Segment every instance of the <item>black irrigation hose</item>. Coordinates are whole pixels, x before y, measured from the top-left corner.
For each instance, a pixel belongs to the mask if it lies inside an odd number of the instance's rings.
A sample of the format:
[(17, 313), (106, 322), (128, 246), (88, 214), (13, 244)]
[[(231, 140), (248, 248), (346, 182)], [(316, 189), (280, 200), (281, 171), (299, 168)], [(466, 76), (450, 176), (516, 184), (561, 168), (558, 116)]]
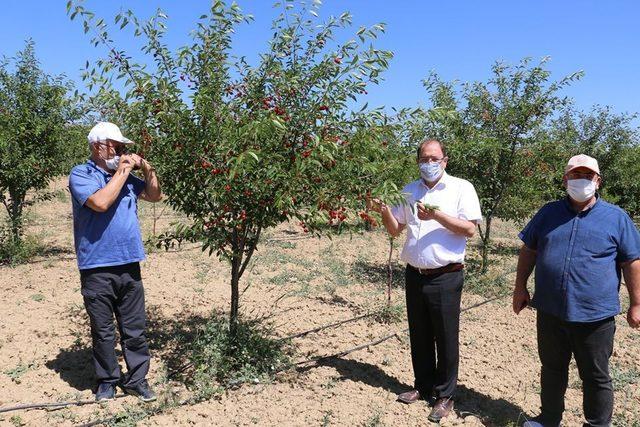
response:
[[(380, 344), (394, 337), (399, 337), (399, 334), (406, 333), (409, 329), (407, 328), (401, 331), (393, 333), (373, 341), (333, 354), (324, 356), (320, 356), (294, 363), (293, 366), (305, 365), (311, 363), (316, 363), (320, 361), (341, 357), (359, 350)], [(509, 295), (508, 293), (490, 298), (461, 310), (461, 313), (465, 312), (483, 305), (496, 300), (501, 299)]]
[[(0, 413), (10, 412), (18, 410), (41, 409), (59, 409), (70, 406), (81, 406), (93, 404), (98, 403), (94, 398), (90, 400), (82, 400), (62, 402), (48, 402), (38, 403), (22, 404), (10, 407), (0, 408)], [(120, 398), (128, 396), (124, 394), (119, 394), (114, 397)]]
[(305, 336), (312, 333), (316, 333), (326, 329), (339, 326), (365, 318), (372, 316), (377, 313), (373, 312), (351, 318), (344, 320), (305, 331), (281, 338), (278, 340), (284, 340), (293, 339)]
[[(51, 402), (22, 404), (9, 407), (0, 408), (0, 413), (3, 413), (20, 410), (39, 409), (46, 409), (50, 408), (59, 409), (71, 406), (80, 406), (98, 403), (96, 400), (77, 400), (79, 401), (57, 402)], [(293, 366), (297, 366), (304, 365), (343, 356), (379, 344), (408, 331), (408, 329), (388, 335), (378, 339), (331, 355), (319, 356), (306, 360), (294, 363)], [(374, 313), (371, 313), (318, 328), (297, 334), (291, 337), (303, 336), (307, 334), (338, 325), (347, 323), (364, 318)], [(460, 311), (462, 313), (499, 299), (506, 297), (509, 294), (504, 294), (485, 300), (481, 302), (465, 308)], [(110, 417), (112, 418), (97, 420), (86, 424), (82, 424), (81, 427), (88, 427), (106, 423), (117, 417)], [(190, 402), (191, 398), (178, 403), (178, 406), (182, 406)], [(118, 398), (125, 397), (125, 394), (120, 394), (115, 396)]]

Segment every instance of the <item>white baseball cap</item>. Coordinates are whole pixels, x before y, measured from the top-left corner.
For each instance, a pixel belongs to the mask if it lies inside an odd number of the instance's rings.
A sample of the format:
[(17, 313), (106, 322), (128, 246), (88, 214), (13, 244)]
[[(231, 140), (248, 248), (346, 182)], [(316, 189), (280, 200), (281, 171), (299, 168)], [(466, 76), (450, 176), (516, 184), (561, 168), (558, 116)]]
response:
[(583, 167), (588, 169), (600, 175), (600, 172), (597, 160), (594, 158), (584, 154), (580, 154), (570, 158), (565, 168), (565, 174), (579, 167)]
[(125, 144), (132, 144), (134, 142), (123, 136), (119, 128), (115, 124), (108, 122), (98, 122), (90, 131), (88, 135), (88, 139), (90, 144), (98, 142), (103, 142), (107, 140), (107, 139), (119, 142)]

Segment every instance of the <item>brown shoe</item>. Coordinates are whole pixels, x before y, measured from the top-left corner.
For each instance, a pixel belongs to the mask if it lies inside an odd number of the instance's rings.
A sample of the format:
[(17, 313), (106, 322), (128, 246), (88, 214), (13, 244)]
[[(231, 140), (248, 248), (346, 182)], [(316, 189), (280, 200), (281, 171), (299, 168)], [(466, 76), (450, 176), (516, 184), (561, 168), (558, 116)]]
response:
[(449, 415), (453, 411), (454, 403), (451, 398), (440, 398), (436, 400), (436, 401), (428, 417), (428, 420), (434, 422), (439, 422), (443, 418)]
[(397, 400), (404, 403), (409, 404), (415, 403), (417, 401), (421, 399), (421, 395), (420, 395), (419, 391), (414, 389), (410, 391), (402, 393), (397, 396)]

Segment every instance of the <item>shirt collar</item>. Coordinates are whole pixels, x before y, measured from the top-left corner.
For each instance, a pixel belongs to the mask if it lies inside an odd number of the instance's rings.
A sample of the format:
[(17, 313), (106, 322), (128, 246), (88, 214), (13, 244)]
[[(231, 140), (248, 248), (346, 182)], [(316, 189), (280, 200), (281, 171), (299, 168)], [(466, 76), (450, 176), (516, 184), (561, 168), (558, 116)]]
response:
[(88, 159), (87, 161), (87, 165), (88, 164), (102, 173), (107, 176), (112, 176), (112, 174), (98, 166), (92, 159)]
[(442, 176), (434, 187), (430, 188), (426, 185), (423, 179), (421, 177), (419, 180), (422, 185), (422, 188), (426, 189), (427, 191), (432, 190), (445, 188), (449, 180), (449, 176), (446, 171), (447, 170), (444, 170)]
[(585, 215), (587, 214), (601, 204), (600, 196), (597, 192), (595, 196), (596, 197), (596, 201), (592, 206), (585, 210), (577, 213), (571, 204), (568, 194), (563, 200), (565, 205), (568, 210), (573, 213), (577, 215)]

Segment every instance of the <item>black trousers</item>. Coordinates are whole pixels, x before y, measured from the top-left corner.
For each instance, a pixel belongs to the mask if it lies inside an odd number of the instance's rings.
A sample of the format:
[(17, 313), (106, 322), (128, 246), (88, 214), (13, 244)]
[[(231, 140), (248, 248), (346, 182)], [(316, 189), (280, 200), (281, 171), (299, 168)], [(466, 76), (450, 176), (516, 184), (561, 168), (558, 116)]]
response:
[(146, 378), (149, 368), (150, 356), (145, 334), (146, 321), (144, 295), (139, 263), (133, 263), (124, 265), (81, 270), (81, 292), (84, 298), (84, 304), (90, 319), (93, 348), (93, 359), (96, 376), (99, 382), (120, 382), (120, 369), (115, 352), (115, 339), (114, 314), (116, 319), (120, 336), (122, 349), (127, 367), (127, 373), (121, 381), (124, 386), (134, 386)]
[(568, 384), (568, 370), (572, 353), (575, 359), (583, 386), (583, 409), (587, 426), (610, 426), (613, 409), (613, 391), (612, 382), (609, 372), (609, 359), (612, 353), (616, 325), (613, 317), (600, 321), (587, 323), (567, 322), (538, 310), (537, 320), (538, 350), (542, 366), (541, 375), (541, 415), (547, 425), (558, 425), (562, 418), (565, 392)]
[(425, 276), (408, 267), (405, 272), (406, 284), (406, 300), (411, 346), (411, 354), (415, 380), (415, 388), (420, 391), (422, 396), (429, 397), (433, 394), (437, 398), (453, 397), (457, 382), (459, 362), (459, 327), (461, 296), (463, 284), (463, 272), (461, 271)]

